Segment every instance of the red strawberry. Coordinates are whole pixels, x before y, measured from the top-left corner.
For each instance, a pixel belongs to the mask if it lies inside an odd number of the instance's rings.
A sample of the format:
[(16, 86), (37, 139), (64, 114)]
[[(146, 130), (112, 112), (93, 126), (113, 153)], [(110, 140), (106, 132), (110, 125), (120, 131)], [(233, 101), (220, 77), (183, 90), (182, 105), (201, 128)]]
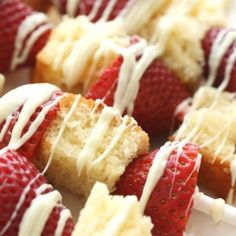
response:
[[(39, 187), (46, 184), (46, 180), (43, 175), (39, 174), (39, 173), (35, 166), (31, 163), (23, 156), (15, 152), (8, 151), (3, 154), (0, 154), (0, 222), (0, 235), (18, 235), (19, 227), (25, 212), (31, 204), (32, 200), (36, 198), (36, 190), (39, 190)], [(61, 212), (65, 209), (63, 205), (59, 202), (53, 209), (45, 225), (42, 235), (48, 236), (49, 235), (54, 235)], [(74, 226), (73, 219), (69, 217), (64, 227), (63, 232), (63, 236), (68, 236), (72, 233)], [(50, 184), (39, 195), (43, 195), (47, 193), (54, 191), (53, 190)], [(20, 197), (22, 200), (21, 204), (19, 204)], [(18, 203), (18, 210), (15, 209)], [(12, 214), (15, 213), (15, 216)]]
[[(154, 225), (153, 234), (155, 236), (173, 236), (183, 235), (187, 221), (191, 212), (191, 208), (193, 204), (193, 195), (195, 190), (200, 162), (199, 150), (198, 146), (192, 143), (184, 143), (182, 152), (178, 154), (179, 150), (180, 142), (169, 144), (172, 145), (176, 145), (170, 156), (168, 158), (166, 167), (162, 176), (156, 185), (147, 203), (145, 210), (145, 214), (150, 216)], [(116, 194), (125, 195), (136, 195), (140, 200), (147, 177), (149, 171), (156, 155), (162, 149), (153, 151), (150, 155), (141, 156), (133, 161), (126, 169), (125, 173), (121, 177), (116, 186), (117, 187)]]
[[(209, 69), (209, 64), (210, 54), (212, 50), (212, 46), (220, 32), (221, 32), (226, 29), (220, 28), (211, 28), (206, 34), (202, 42), (202, 46), (204, 51), (205, 57), (205, 74), (206, 78), (208, 77), (210, 68)], [(228, 60), (236, 46), (236, 40), (234, 40), (234, 42), (227, 49), (220, 64), (217, 74), (216, 80), (215, 81), (214, 86), (218, 87), (222, 82), (225, 76), (226, 67)], [(236, 92), (236, 63), (234, 63), (233, 69), (231, 73), (231, 76), (230, 81), (226, 89), (227, 90), (232, 92)], [(234, 29), (229, 29), (229, 31), (234, 31)]]
[[(52, 107), (48, 113), (47, 114), (43, 122), (33, 136), (21, 147), (17, 150), (18, 152), (28, 158), (31, 158), (37, 148), (38, 144), (39, 144), (44, 133), (46, 129), (49, 125), (51, 121), (55, 118), (59, 109), (59, 105), (55, 105), (57, 106)], [(11, 133), (18, 119), (20, 114), (21, 108), (19, 108), (16, 112), (12, 114), (12, 118), (8, 129), (4, 136), (2, 141), (0, 141), (0, 149), (6, 147), (8, 144), (11, 138)], [(51, 103), (62, 94), (60, 93), (55, 93), (49, 101), (43, 104), (39, 107), (37, 109), (24, 129), (22, 135), (26, 132), (32, 123), (38, 115), (42, 108)], [(5, 120), (0, 126), (1, 131), (5, 123)]]
[[(12, 58), (13, 58), (15, 44), (17, 33), (22, 22), (29, 16), (35, 14), (31, 8), (20, 1), (22, 0), (1, 0), (0, 3), (0, 45), (0, 72), (5, 72), (10, 70)], [(17, 66), (27, 66), (31, 65), (34, 61), (37, 54), (45, 44), (48, 38), (51, 29), (48, 29), (40, 35), (29, 52), (28, 56), (24, 62)], [(27, 35), (22, 44), (24, 44), (20, 48), (20, 53), (22, 53), (27, 41), (35, 30), (44, 25), (47, 24), (43, 23), (37, 26), (34, 30)]]
[[(83, 15), (89, 15), (93, 8), (95, 4), (98, 0), (80, 0), (82, 1), (78, 1), (77, 7), (74, 15), (72, 16)], [(123, 10), (130, 0), (117, 0), (110, 15), (109, 14), (108, 20), (112, 20), (113, 19)], [(101, 0), (101, 5), (97, 13), (92, 20), (94, 22), (95, 22), (100, 19), (106, 8), (111, 0)], [(52, 0), (52, 2), (56, 2), (58, 3), (57, 5), (62, 13), (69, 13), (66, 6), (68, 1), (71, 1), (69, 0)]]
[[(145, 72), (140, 81), (140, 87), (134, 106), (132, 116), (136, 119), (140, 126), (150, 134), (153, 134), (168, 131), (173, 121), (175, 111), (178, 105), (189, 96), (189, 94), (183, 85), (173, 72), (168, 69), (159, 59), (153, 60), (153, 62)], [(113, 105), (114, 96), (116, 89), (119, 72), (123, 61), (122, 57), (119, 57), (112, 65), (104, 71), (97, 83), (93, 85), (86, 95), (87, 98), (97, 99), (101, 99), (105, 97), (105, 103), (110, 106)]]

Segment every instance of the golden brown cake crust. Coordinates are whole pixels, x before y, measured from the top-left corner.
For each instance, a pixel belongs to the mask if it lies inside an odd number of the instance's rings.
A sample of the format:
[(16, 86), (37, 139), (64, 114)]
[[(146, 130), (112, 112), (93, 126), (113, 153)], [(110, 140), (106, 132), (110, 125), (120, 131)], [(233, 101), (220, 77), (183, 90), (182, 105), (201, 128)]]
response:
[(200, 185), (201, 186), (208, 191), (214, 193), (218, 197), (220, 197), (226, 199), (230, 189), (231, 181), (230, 167), (230, 163), (228, 162), (221, 163), (221, 158), (216, 158), (215, 162), (213, 163), (210, 161), (214, 158), (210, 154), (205, 152), (201, 152), (203, 157), (202, 156), (202, 161), (198, 180)]

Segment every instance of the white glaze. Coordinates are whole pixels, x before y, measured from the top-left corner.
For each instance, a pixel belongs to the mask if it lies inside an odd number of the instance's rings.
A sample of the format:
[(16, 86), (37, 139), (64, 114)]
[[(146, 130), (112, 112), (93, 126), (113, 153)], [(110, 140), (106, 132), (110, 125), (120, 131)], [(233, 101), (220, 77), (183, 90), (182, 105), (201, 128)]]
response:
[(56, 138), (51, 148), (50, 155), (48, 159), (47, 163), (42, 173), (45, 174), (48, 169), (50, 165), (54, 155), (57, 147), (67, 125), (67, 124), (71, 118), (77, 107), (81, 98), (81, 95), (77, 95), (74, 100), (73, 104), (71, 105), (70, 109), (66, 115), (61, 125), (60, 129)]
[(48, 190), (52, 189), (52, 185), (45, 183), (40, 186), (40, 187), (35, 190), (36, 196), (36, 197), (40, 195), (46, 191), (47, 190)]
[(176, 108), (174, 114), (174, 116), (178, 116), (180, 114), (184, 114), (184, 115), (188, 113), (191, 108), (192, 98), (187, 98), (181, 102)]
[(111, 122), (112, 121), (114, 117), (118, 116), (118, 111), (112, 108), (105, 106), (102, 111), (95, 126), (92, 130), (83, 148), (79, 154), (77, 160), (77, 169), (79, 177), (82, 171), (85, 167), (89, 169), (92, 161), (94, 160), (96, 153), (97, 149), (101, 144), (106, 134)]
[(94, 54), (99, 47), (99, 46), (104, 39), (109, 38), (115, 36), (123, 35), (124, 32), (121, 24), (118, 20), (114, 22), (101, 22), (96, 24), (92, 26), (90, 32), (89, 32), (78, 40), (74, 45), (73, 49), (65, 61), (62, 66), (63, 74), (66, 79), (64, 81), (68, 88), (72, 88), (74, 86), (79, 82), (83, 80), (82, 75), (90, 59)]
[(236, 31), (231, 31), (227, 29), (226, 29), (224, 30), (223, 30), (218, 34), (216, 39), (213, 44), (209, 58), (209, 67), (210, 71), (207, 83), (208, 86), (212, 86), (214, 83), (217, 75), (218, 69), (223, 58), (223, 57), (232, 43), (236, 40)]
[(72, 17), (76, 15), (76, 10), (79, 4), (80, 4), (80, 0), (66, 0), (66, 9), (65, 9), (68, 14), (68, 15), (72, 16)]
[(93, 5), (92, 9), (88, 16), (89, 20), (92, 20), (97, 16), (98, 12), (102, 5), (103, 1), (104, 0), (96, 0)]
[(103, 13), (100, 19), (98, 20), (101, 21), (107, 21), (109, 19), (110, 15), (112, 12), (114, 8), (117, 3), (117, 0), (110, 0), (107, 5), (103, 12)]
[[(123, 51), (122, 56), (124, 60), (119, 73), (117, 88), (115, 92), (114, 99), (114, 107), (119, 110), (122, 115), (127, 108), (127, 114), (130, 115), (132, 114), (134, 107), (135, 100), (137, 96), (139, 89), (140, 80), (146, 70), (150, 65), (156, 57), (156, 49), (154, 46), (150, 46), (146, 47), (145, 41), (141, 41), (135, 45)], [(140, 50), (140, 46), (143, 53), (140, 60), (136, 63), (136, 58), (139, 54)]]
[(61, 236), (63, 234), (64, 228), (68, 219), (71, 217), (71, 213), (70, 210), (66, 209), (63, 209), (60, 214), (60, 217), (57, 223), (57, 227), (55, 231), (55, 234), (53, 235), (57, 236)]
[(34, 235), (36, 236), (40, 236), (51, 213), (53, 209), (57, 204), (59, 202), (63, 199), (58, 191), (53, 191), (46, 194), (40, 195), (33, 199), (30, 206), (25, 212), (21, 221), (19, 229), (19, 236), (30, 236)]
[(0, 141), (2, 141), (7, 131), (9, 126), (12, 119), (12, 115), (9, 115), (6, 119), (6, 121), (4, 125), (1, 130), (0, 135)]
[[(122, 136), (127, 128), (128, 128), (127, 124), (130, 118), (127, 116), (125, 116), (122, 121), (121, 125), (117, 128), (116, 132), (111, 142), (104, 152), (95, 160), (93, 162), (91, 166), (91, 168), (95, 165), (97, 164), (106, 158), (119, 141), (121, 140)], [(132, 122), (131, 124), (133, 124)]]
[[(52, 27), (48, 24), (46, 24), (48, 20), (46, 15), (42, 13), (34, 13), (34, 14), (27, 16), (22, 22), (18, 29), (15, 41), (13, 56), (11, 62), (10, 68), (11, 70), (15, 70), (17, 66), (25, 62), (34, 44), (42, 34)], [(24, 41), (26, 40), (23, 51), (21, 52), (22, 51)], [(27, 39), (28, 35), (30, 37)]]
[[(58, 103), (61, 98), (60, 96), (53, 102), (43, 108), (39, 113), (37, 117), (32, 123), (27, 132), (22, 136), (21, 135), (24, 128), (37, 108), (42, 104), (46, 102), (50, 99), (54, 92), (59, 91), (58, 87), (48, 84), (31, 84), (27, 85), (24, 85), (8, 92), (7, 94), (0, 98), (0, 123), (1, 123), (20, 107), (22, 106), (22, 109), (20, 113), (19, 118), (14, 127), (12, 133), (10, 141), (7, 147), (0, 152), (4, 152), (5, 149), (11, 149), (15, 150), (21, 147), (26, 141), (30, 139), (40, 125), (43, 121), (46, 115), (50, 109)], [(8, 119), (6, 125), (1, 133), (1, 137), (6, 131), (6, 127), (8, 127), (9, 121)]]
[[(30, 103), (28, 108), (27, 106), (27, 101), (25, 104), (21, 112), (18, 120), (13, 128), (10, 141), (7, 147), (9, 149), (16, 150), (22, 146), (25, 143), (33, 136), (40, 126), (44, 120), (47, 114), (50, 110), (52, 108), (58, 104), (62, 97), (58, 97), (52, 102), (48, 105), (43, 108), (40, 112), (36, 118), (32, 123), (27, 132), (21, 136), (24, 126), (20, 126), (22, 125), (26, 125), (28, 123), (29, 119), (29, 114), (33, 114), (35, 110), (32, 109), (33, 107)], [(33, 100), (32, 98), (31, 101)]]
[(119, 235), (119, 232), (124, 224), (126, 224), (131, 212), (134, 207), (135, 209), (135, 204), (137, 200), (136, 197), (132, 196), (127, 196), (125, 199), (124, 204), (125, 204), (122, 208), (118, 210), (117, 214), (110, 220), (106, 226), (106, 227), (103, 234), (105, 236), (115, 236)]

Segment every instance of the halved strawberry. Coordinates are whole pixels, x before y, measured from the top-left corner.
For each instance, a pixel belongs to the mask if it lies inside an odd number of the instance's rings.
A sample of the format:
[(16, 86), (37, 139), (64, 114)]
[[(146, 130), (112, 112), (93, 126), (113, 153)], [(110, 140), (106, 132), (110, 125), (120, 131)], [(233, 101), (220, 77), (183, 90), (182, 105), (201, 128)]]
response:
[[(96, 0), (80, 0), (82, 1), (78, 1), (77, 6), (74, 12), (73, 16), (82, 15), (89, 15), (97, 2), (99, 2)], [(108, 18), (108, 20), (112, 20), (113, 19), (123, 10), (130, 0), (118, 0), (120, 1), (116, 1)], [(97, 12), (93, 18), (92, 19), (93, 22), (95, 22), (99, 20), (106, 9), (106, 8), (111, 1), (112, 0), (101, 0), (101, 4), (98, 8)], [(52, 0), (53, 3), (57, 2), (56, 6), (59, 7), (60, 11), (64, 14), (66, 13), (70, 14), (67, 7), (68, 3), (69, 0)]]
[[(36, 13), (32, 9), (25, 4), (20, 0), (1, 0), (0, 3), (0, 46), (0, 72), (5, 72), (10, 70), (11, 65), (15, 48), (15, 47), (19, 46), (16, 41), (17, 34), (21, 24), (26, 18)], [(32, 47), (30, 45), (30, 50), (26, 58), (23, 63), (19, 63), (16, 68), (20, 66), (28, 66), (33, 64), (35, 60), (36, 54), (40, 51), (47, 41), (49, 35), (51, 30), (49, 28), (37, 37), (35, 42)], [(25, 39), (23, 40), (22, 47), (20, 45), (20, 53), (22, 53), (24, 48), (26, 47), (26, 43), (28, 39), (29, 39), (33, 32), (43, 25), (45, 25), (45, 22), (40, 25), (36, 25), (33, 31), (29, 33)], [(24, 32), (21, 28), (21, 34)], [(27, 30), (26, 28), (23, 30)]]
[[(223, 28), (211, 28), (206, 34), (202, 42), (202, 47), (204, 51), (205, 57), (205, 74), (206, 78), (208, 78), (210, 69), (209, 67), (210, 53), (211, 55), (213, 45), (217, 37), (222, 31), (227, 29)], [(226, 68), (228, 61), (233, 52), (236, 48), (236, 38), (231, 45), (227, 48), (226, 49), (225, 53), (220, 63), (215, 80), (214, 86), (218, 87), (222, 82), (225, 76)], [(236, 92), (236, 62), (234, 62), (233, 68), (231, 72), (231, 75), (230, 80), (226, 89), (227, 90), (232, 92)], [(229, 31), (235, 31), (235, 29), (228, 29), (228, 30)]]
[[(174, 120), (175, 111), (178, 105), (184, 100), (190, 96), (186, 89), (175, 74), (166, 67), (159, 59), (155, 59), (145, 72), (141, 79), (138, 93), (136, 98), (132, 115), (137, 121), (142, 128), (150, 134), (165, 132), (169, 130)], [(98, 82), (92, 86), (86, 95), (87, 98), (97, 99), (101, 99), (105, 98), (104, 102), (108, 105), (112, 106), (114, 101), (114, 96), (117, 86), (117, 82), (121, 66), (123, 62), (123, 57), (118, 57), (116, 61), (108, 68), (103, 72)]]
[[(8, 151), (0, 155), (0, 227), (0, 235), (18, 235), (19, 231), (19, 227), (22, 221), (24, 214), (38, 194), (43, 195), (52, 192), (53, 190), (52, 186), (47, 184), (46, 180), (43, 175), (39, 173), (35, 166), (31, 163), (23, 156), (15, 152), (11, 151)], [(54, 235), (61, 213), (65, 208), (59, 201), (53, 209), (44, 227), (42, 234), (46, 236), (50, 235)], [(65, 226), (61, 229), (63, 229), (63, 236), (69, 236), (73, 232), (74, 224), (71, 215), (66, 221)], [(39, 193), (40, 186), (42, 191)], [(41, 187), (44, 186), (45, 188)]]
[(174, 148), (168, 158), (163, 174), (160, 179), (155, 185), (154, 189), (151, 194), (145, 209), (145, 214), (150, 216), (154, 225), (153, 234), (155, 236), (160, 236), (164, 235), (173, 236), (183, 235), (184, 230), (190, 214), (193, 202), (193, 195), (195, 190), (200, 162), (199, 148), (196, 144), (190, 143), (185, 143), (181, 142), (169, 143), (164, 146), (159, 150), (154, 151), (148, 155), (141, 156), (136, 159), (127, 167), (125, 172), (121, 177), (116, 186), (117, 188), (115, 193), (126, 196), (127, 195), (136, 195), (139, 199), (141, 198), (148, 174), (155, 158), (160, 158), (160, 156), (156, 156), (159, 152), (170, 145), (174, 145)]
[[(31, 158), (32, 156), (35, 152), (47, 127), (48, 127), (50, 123), (56, 116), (59, 109), (59, 105), (57, 104), (50, 109), (41, 125), (39, 127), (32, 137), (21, 147), (17, 150), (18, 152), (28, 158)], [(7, 146), (11, 138), (11, 134), (14, 127), (19, 117), (21, 109), (21, 106), (17, 111), (12, 114), (12, 117), (10, 123), (6, 132), (3, 138), (0, 142), (0, 149), (1, 149)], [(57, 92), (52, 96), (50, 100), (38, 107), (34, 114), (32, 116), (30, 120), (24, 128), (23, 133), (22, 135), (27, 132), (27, 131), (32, 123), (36, 118), (42, 109), (54, 101), (59, 97), (57, 96), (61, 96), (61, 92)], [(1, 131), (6, 121), (4, 121), (0, 126), (0, 131)]]

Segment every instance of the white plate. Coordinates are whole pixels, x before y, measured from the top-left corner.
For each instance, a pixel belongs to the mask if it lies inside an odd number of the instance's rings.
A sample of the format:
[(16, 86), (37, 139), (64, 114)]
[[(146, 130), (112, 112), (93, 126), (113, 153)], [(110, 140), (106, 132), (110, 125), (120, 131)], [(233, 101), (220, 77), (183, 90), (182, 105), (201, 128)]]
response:
[[(224, 222), (217, 224), (214, 223), (212, 217), (197, 210), (193, 210), (188, 224), (187, 231), (186, 235), (190, 236), (194, 235), (195, 236), (207, 236), (211, 235), (218, 236), (236, 236), (236, 227), (228, 223)], [(63, 190), (61, 190), (63, 197), (63, 201), (64, 205), (71, 209), (73, 215), (76, 220), (83, 205), (84, 201), (69, 193)], [(24, 83), (29, 82), (28, 77), (29, 79), (29, 73), (26, 69), (22, 71), (14, 74), (7, 77), (7, 82), (5, 88), (5, 92), (14, 87), (16, 87)], [(228, 17), (229, 25), (236, 26), (236, 0), (231, 0), (232, 4), (230, 4)], [(236, 223), (236, 217), (235, 220)], [(236, 207), (235, 210), (236, 212)]]

